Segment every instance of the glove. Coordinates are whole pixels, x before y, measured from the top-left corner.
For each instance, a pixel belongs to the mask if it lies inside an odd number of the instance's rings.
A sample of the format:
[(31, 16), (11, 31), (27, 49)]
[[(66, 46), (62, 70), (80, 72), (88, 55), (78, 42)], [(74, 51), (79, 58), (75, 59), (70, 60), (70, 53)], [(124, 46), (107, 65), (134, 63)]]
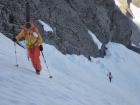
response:
[(43, 46), (41, 45), (39, 47), (41, 52), (42, 50), (43, 52)]
[(16, 42), (17, 42), (17, 39), (16, 38), (12, 38), (13, 41)]

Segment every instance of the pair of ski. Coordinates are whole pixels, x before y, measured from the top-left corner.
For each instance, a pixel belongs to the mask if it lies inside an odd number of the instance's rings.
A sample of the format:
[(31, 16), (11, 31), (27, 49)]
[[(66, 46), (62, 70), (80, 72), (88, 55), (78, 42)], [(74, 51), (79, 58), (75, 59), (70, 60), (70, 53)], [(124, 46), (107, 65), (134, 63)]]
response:
[[(20, 68), (22, 68), (24, 71), (24, 69), (29, 70), (29, 69), (21, 67), (17, 64), (16, 63), (15, 67)], [(48, 74), (48, 78), (52, 79), (53, 77), (50, 73), (49, 71)], [(39, 75), (41, 74), (36, 72), (37, 75)], [(47, 68), (48, 71), (50, 70)], [(31, 70), (30, 69), (30, 71), (31, 71)], [(35, 72), (34, 71), (34, 73), (35, 73)]]

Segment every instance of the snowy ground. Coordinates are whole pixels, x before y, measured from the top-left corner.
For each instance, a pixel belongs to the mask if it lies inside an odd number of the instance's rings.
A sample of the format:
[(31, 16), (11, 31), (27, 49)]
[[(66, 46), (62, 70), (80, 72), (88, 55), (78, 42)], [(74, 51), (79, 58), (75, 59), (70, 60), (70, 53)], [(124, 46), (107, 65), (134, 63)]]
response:
[[(36, 75), (30, 61), (27, 60), (26, 50), (18, 46), (17, 47), (18, 60), (19, 68), (15, 67), (15, 60), (14, 45), (12, 41), (0, 34), (0, 43), (1, 41), (0, 48), (0, 105), (139, 105), (140, 101), (140, 59), (140, 55), (127, 49), (127, 48), (122, 45), (114, 43), (110, 43), (107, 45), (108, 49), (107, 51), (107, 55), (104, 59), (102, 58), (92, 58), (92, 62), (89, 62), (86, 58), (82, 56), (70, 55), (66, 55), (66, 56), (62, 54), (52, 46), (44, 44), (44, 52), (50, 72), (53, 76), (52, 80), (48, 78), (48, 73), (45, 67), (42, 57), (41, 56), (41, 60), (43, 68), (41, 74), (42, 75)], [(107, 76), (107, 72), (111, 71), (113, 75), (113, 80), (110, 84)]]

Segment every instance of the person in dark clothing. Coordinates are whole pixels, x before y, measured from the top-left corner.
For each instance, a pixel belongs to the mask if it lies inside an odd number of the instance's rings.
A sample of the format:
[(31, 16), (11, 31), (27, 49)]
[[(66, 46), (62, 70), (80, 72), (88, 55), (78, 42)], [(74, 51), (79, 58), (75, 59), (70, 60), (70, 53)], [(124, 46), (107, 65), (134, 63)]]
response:
[(88, 56), (88, 59), (91, 63), (91, 58), (92, 57)]
[(110, 83), (111, 83), (113, 77), (112, 76), (111, 72), (110, 71), (107, 75), (109, 79)]
[(99, 49), (101, 57), (103, 57), (103, 59), (106, 54), (106, 52), (107, 48), (105, 44), (103, 43), (100, 50)]

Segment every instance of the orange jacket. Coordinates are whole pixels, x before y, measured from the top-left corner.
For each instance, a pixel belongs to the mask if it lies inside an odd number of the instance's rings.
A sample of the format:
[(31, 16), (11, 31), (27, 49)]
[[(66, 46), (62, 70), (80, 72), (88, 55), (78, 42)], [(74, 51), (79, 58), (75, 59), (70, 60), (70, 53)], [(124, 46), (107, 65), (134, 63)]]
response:
[(29, 29), (26, 28), (25, 25), (24, 25), (21, 31), (16, 37), (16, 38), (18, 42), (21, 38), (25, 38), (26, 47), (29, 48), (37, 47), (41, 45), (42, 43), (42, 38), (37, 28), (38, 27), (33, 26)]

